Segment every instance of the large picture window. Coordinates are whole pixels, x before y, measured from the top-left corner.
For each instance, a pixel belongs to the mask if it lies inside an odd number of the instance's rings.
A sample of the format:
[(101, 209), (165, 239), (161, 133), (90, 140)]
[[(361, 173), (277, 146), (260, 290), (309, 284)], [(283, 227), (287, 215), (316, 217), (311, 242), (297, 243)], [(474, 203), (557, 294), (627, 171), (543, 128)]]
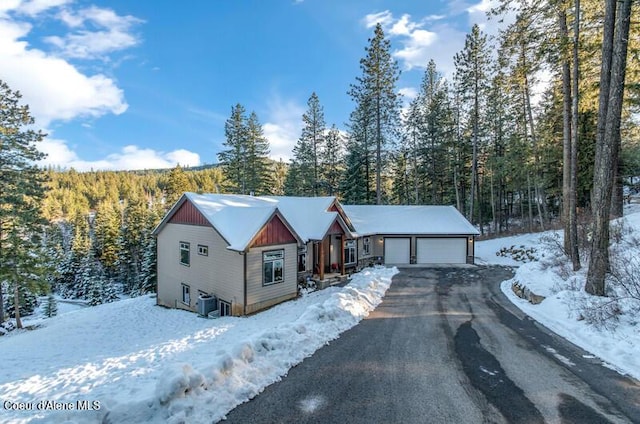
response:
[(345, 243), (345, 263), (347, 264), (351, 264), (356, 263), (356, 245), (355, 240), (350, 240)]
[(180, 242), (180, 263), (183, 265), (189, 266), (190, 264), (190, 244), (186, 242)]
[(263, 285), (268, 285), (278, 283), (284, 281), (284, 250), (279, 250), (275, 251), (263, 252)]

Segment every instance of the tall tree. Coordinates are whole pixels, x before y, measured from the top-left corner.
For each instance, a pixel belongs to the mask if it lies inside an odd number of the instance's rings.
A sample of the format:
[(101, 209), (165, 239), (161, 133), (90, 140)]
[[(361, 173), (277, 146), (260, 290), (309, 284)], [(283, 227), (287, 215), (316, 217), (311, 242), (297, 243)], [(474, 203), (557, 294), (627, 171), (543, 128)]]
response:
[[(460, 81), (458, 88), (461, 92), (462, 99), (466, 104), (468, 115), (467, 123), (471, 132), (472, 154), (470, 202), (468, 215), (472, 223), (477, 222), (482, 226), (481, 207), (475, 204), (474, 199), (480, 200), (480, 189), (478, 172), (479, 164), (478, 165), (480, 144), (484, 135), (482, 113), (486, 100), (489, 84), (489, 64), (490, 58), (488, 54), (487, 36), (480, 29), (476, 23), (470, 33), (466, 36), (464, 49), (455, 55), (456, 78)], [(474, 221), (474, 205), (478, 207), (478, 219)]]
[(356, 84), (352, 85), (349, 94), (355, 103), (359, 112), (351, 117), (361, 120), (357, 125), (369, 129), (369, 122), (373, 133), (366, 136), (362, 141), (368, 147), (370, 139), (375, 147), (375, 184), (376, 204), (382, 204), (382, 174), (384, 154), (386, 146), (394, 141), (396, 137), (399, 116), (400, 100), (396, 90), (396, 83), (400, 74), (398, 65), (391, 55), (391, 43), (385, 37), (382, 26), (379, 22), (375, 28), (373, 38), (369, 39), (369, 46), (365, 48), (366, 55), (360, 62), (361, 76), (356, 78)]
[(260, 195), (271, 194), (272, 190), (271, 166), (269, 156), (270, 150), (269, 143), (264, 134), (263, 128), (259, 121), (256, 113), (252, 112), (247, 120), (246, 129), (246, 135), (245, 159), (246, 163), (245, 174), (245, 194), (251, 194)]
[[(40, 206), (44, 198), (44, 174), (35, 164), (45, 156), (38, 150), (37, 145), (44, 137), (44, 133), (30, 129), (34, 122), (27, 105), (20, 105), (21, 93), (12, 91), (5, 82), (0, 81), (0, 279), (9, 282), (15, 293), (15, 306), (17, 325), (21, 327), (19, 316), (20, 288), (26, 288), (33, 292), (44, 280), (37, 271), (42, 265), (38, 254), (41, 246), (39, 238), (43, 231), (44, 220), (41, 214)], [(0, 322), (4, 321), (3, 294), (0, 288)]]
[(321, 152), (320, 160), (321, 170), (320, 174), (321, 184), (325, 189), (326, 194), (331, 195), (335, 195), (339, 188), (340, 177), (343, 170), (342, 161), (343, 163), (343, 143), (342, 136), (336, 126), (332, 125), (325, 137), (325, 143)]
[(622, 0), (617, 8), (617, 0), (606, 0), (606, 5), (602, 51), (602, 61), (595, 160), (592, 199), (592, 212), (594, 219), (594, 228), (591, 246), (591, 253), (585, 289), (588, 293), (601, 296), (605, 296), (605, 276), (609, 269), (609, 220), (611, 208), (611, 202), (620, 142), (620, 126), (626, 71), (628, 39), (633, 0)]
[(242, 105), (238, 104), (232, 108), (231, 117), (225, 122), (225, 135), (226, 139), (224, 146), (228, 148), (217, 154), (228, 185), (227, 190), (233, 193), (242, 194), (271, 194), (271, 186), (269, 154), (269, 141), (265, 138), (263, 129), (255, 112), (251, 113), (247, 119), (245, 109)]
[(319, 159), (325, 144), (325, 136), (326, 124), (324, 118), (324, 112), (317, 95), (314, 91), (307, 102), (308, 109), (302, 116), (304, 126), (299, 141), (309, 144), (312, 162), (308, 164), (312, 170), (312, 191), (314, 196), (317, 196), (319, 192), (320, 174), (320, 166)]
[(240, 103), (232, 107), (230, 118), (225, 123), (225, 135), (226, 139), (223, 145), (227, 148), (218, 154), (218, 158), (222, 166), (223, 172), (228, 184), (227, 190), (232, 193), (247, 194), (246, 179), (247, 166), (246, 155), (247, 140), (246, 117), (246, 110)]

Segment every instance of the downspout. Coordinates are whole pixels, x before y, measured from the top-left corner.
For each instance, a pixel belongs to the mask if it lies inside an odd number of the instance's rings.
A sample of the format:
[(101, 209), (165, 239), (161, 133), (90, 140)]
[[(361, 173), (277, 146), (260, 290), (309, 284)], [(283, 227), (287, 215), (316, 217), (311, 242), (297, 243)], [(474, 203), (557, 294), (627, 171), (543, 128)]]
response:
[(243, 305), (243, 316), (246, 316), (247, 312), (247, 253), (246, 251), (241, 253), (243, 253), (243, 281), (244, 291), (243, 296), (244, 294)]

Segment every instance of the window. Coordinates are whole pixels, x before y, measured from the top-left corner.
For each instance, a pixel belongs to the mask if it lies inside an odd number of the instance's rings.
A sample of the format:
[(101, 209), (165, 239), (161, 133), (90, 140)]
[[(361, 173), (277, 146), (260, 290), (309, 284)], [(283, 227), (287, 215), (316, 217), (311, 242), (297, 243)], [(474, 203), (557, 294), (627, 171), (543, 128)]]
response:
[(345, 263), (348, 264), (352, 264), (356, 262), (356, 245), (354, 240), (350, 240), (346, 242), (345, 247)]
[(364, 238), (363, 239), (363, 256), (368, 256), (371, 254), (370, 251), (370, 237), (366, 237)]
[(284, 281), (284, 250), (280, 250), (276, 251), (263, 252), (263, 285), (275, 284)]
[(187, 304), (185, 305), (190, 305), (190, 286), (185, 284), (182, 284), (182, 303)]
[(186, 242), (180, 242), (180, 262), (182, 265), (189, 266), (190, 264), (190, 244)]
[(208, 246), (203, 245), (199, 245), (197, 246), (198, 250), (198, 255), (207, 256), (208, 256)]
[(219, 306), (220, 316), (231, 316), (231, 303), (227, 302), (223, 300), (219, 300)]
[(306, 271), (306, 253), (303, 253), (298, 255), (298, 272), (302, 272)]

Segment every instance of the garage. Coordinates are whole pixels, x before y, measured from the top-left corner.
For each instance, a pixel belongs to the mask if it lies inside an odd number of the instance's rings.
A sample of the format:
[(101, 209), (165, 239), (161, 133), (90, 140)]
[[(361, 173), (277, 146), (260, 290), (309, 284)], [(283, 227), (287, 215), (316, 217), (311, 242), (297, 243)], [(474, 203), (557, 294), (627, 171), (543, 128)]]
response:
[(467, 252), (466, 250), (467, 238), (418, 238), (416, 245), (416, 255), (417, 263), (422, 264), (465, 264), (467, 260)]
[(410, 264), (410, 238), (384, 238), (384, 261), (388, 264)]

